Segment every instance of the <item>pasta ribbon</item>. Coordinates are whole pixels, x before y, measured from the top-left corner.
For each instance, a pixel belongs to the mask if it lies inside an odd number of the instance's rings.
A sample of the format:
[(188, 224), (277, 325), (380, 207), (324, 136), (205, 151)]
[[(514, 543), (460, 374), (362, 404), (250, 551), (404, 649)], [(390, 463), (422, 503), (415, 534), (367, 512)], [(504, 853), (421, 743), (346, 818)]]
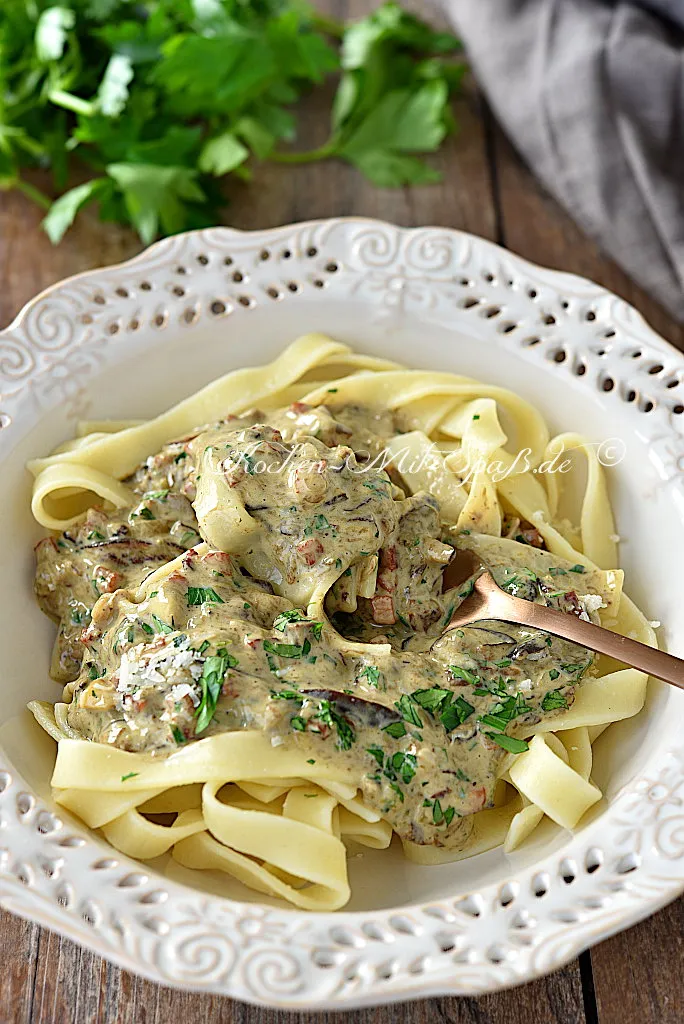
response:
[[(31, 507), (36, 521), (53, 532), (72, 527), (92, 505), (143, 508), (130, 476), (166, 444), (195, 436), (203, 427), (258, 407), (269, 413), (298, 402), (318, 408), (306, 411), (307, 443), (324, 467), (328, 453), (309, 423), (329, 424), (342, 441), (351, 436), (340, 408), (369, 405), (373, 417), (391, 423), (385, 451), (393, 484), (383, 475), (380, 495), (395, 515), (397, 495), (430, 494), (440, 505), (425, 501), (433, 523), (429, 550), (413, 532), (401, 542), (416, 549), (410, 572), (429, 590), (453, 552), (447, 543), (472, 550), (492, 571), (522, 564), (519, 525), (534, 536), (524, 550), (524, 573), (568, 579), (579, 612), (575, 579), (586, 608), (598, 612), (602, 625), (656, 647), (652, 625), (623, 591), (623, 573), (617, 567), (617, 539), (604, 468), (595, 444), (575, 432), (551, 437), (539, 410), (512, 391), (451, 373), (407, 369), (387, 360), (364, 356), (320, 333), (299, 338), (266, 366), (233, 370), (154, 418), (86, 421), (50, 455), (28, 463), (34, 479)], [(306, 748), (254, 729), (176, 735), (178, 749), (163, 757), (82, 739), (69, 722), (69, 701), (83, 698), (83, 685), (71, 678), (57, 704), (32, 700), (28, 708), (58, 744), (52, 783), (55, 801), (125, 854), (144, 861), (168, 854), (186, 869), (219, 871), (258, 892), (307, 910), (324, 911), (342, 908), (350, 896), (345, 841), (384, 851), (394, 836), (384, 800), (370, 806), (367, 777), (404, 798), (399, 781), (416, 784), (416, 753), (369, 748), (374, 776), (353, 766), (353, 758), (306, 757)], [(602, 797), (592, 778), (593, 745), (610, 724), (639, 714), (645, 704), (647, 683), (644, 673), (599, 658), (585, 677), (549, 675), (550, 712), (539, 717), (524, 705), (526, 679), (510, 698), (502, 675), (495, 690), (474, 689), (472, 668), (450, 665), (445, 677), (473, 685), (473, 694), (492, 696), (493, 712), (480, 718), (468, 701), (432, 684), (383, 707), (379, 683), (395, 654), (386, 634), (379, 632), (372, 643), (339, 637), (340, 663), (362, 655), (363, 692), (373, 697), (373, 713), (389, 736), (409, 742), (439, 720), (447, 731), (443, 746), (463, 739), (456, 727), (489, 721), (490, 751), (517, 714), (505, 754), (494, 760), (495, 786), (479, 787), (466, 774), (449, 773), (470, 787), (459, 812), (440, 803), (452, 782), (433, 795), (428, 788), (407, 834), (432, 845), (401, 839), (406, 858), (421, 866), (461, 860), (501, 846), (507, 854), (529, 839), (544, 819), (573, 830)], [(286, 585), (256, 541), (264, 505), (241, 500), (226, 475), (222, 437), (218, 457), (210, 444), (190, 467), (195, 473), (179, 504), (196, 491), (194, 506), (202, 542), (174, 558), (176, 552), (200, 540), (194, 527), (183, 541), (184, 519), (174, 522), (165, 565), (150, 560), (151, 573), (120, 590), (121, 574), (111, 573), (109, 589), (88, 605), (86, 623), (98, 628), (111, 600), (129, 623), (168, 583), (180, 575), (186, 560), (240, 555), (237, 599), (241, 609), (247, 572), (261, 581), (286, 630), (290, 621), (302, 627), (301, 642), (270, 642), (273, 686), (288, 683), (290, 659), (307, 655), (307, 668), (318, 660), (314, 644), (336, 621), (332, 612), (351, 613), (375, 600), (385, 612), (397, 583), (397, 535), (380, 523), (358, 558), (327, 558), (324, 573), (293, 572)], [(172, 655), (198, 669), (177, 695), (191, 709), (219, 700), (223, 678), (207, 664), (239, 664), (227, 647), (203, 660), (180, 631), (178, 614), (166, 621), (153, 613), (143, 627), (155, 652), (179, 633)], [(230, 609), (230, 623), (242, 621), (212, 587), (194, 586), (182, 592), (182, 608), (205, 623), (220, 603)], [(348, 549), (340, 519), (331, 525), (311, 494), (302, 546), (314, 552), (307, 566), (316, 566), (317, 539), (337, 530)], [(119, 712), (125, 661), (120, 651), (121, 675), (112, 682), (93, 661), (86, 696), (105, 693)], [(353, 505), (356, 536), (377, 498), (378, 478)], [(435, 609), (431, 624), (441, 620), (443, 609), (434, 596), (416, 601), (413, 614)], [(561, 515), (568, 494), (579, 500), (576, 526)], [(290, 551), (296, 542), (278, 520), (269, 529)], [(328, 724), (332, 734), (335, 691), (324, 690)], [(410, 622), (393, 613), (373, 620), (377, 626)], [(293, 498), (285, 488), (283, 501), (271, 501), (277, 518)], [(297, 701), (300, 692), (281, 690), (271, 696)], [(70, 627), (84, 621), (76, 601)], [(306, 730), (304, 717), (291, 717), (294, 729)], [(244, 640), (259, 644), (258, 626)], [(347, 747), (355, 735), (347, 722)], [(510, 659), (493, 662), (504, 670)]]

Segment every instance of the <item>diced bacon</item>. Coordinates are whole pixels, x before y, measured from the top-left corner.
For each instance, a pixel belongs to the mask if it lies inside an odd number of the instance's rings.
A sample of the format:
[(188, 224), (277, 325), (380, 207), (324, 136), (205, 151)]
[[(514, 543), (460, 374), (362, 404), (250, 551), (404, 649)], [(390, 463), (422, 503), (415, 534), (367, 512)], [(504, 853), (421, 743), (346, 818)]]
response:
[(92, 621), (87, 627), (83, 629), (80, 635), (80, 641), (87, 646), (100, 638), (101, 634), (100, 628)]
[(486, 803), (487, 795), (486, 787), (484, 785), (472, 789), (470, 796), (471, 813), (474, 813), (484, 808)]
[(382, 570), (378, 572), (377, 581), (377, 591), (383, 591), (390, 594), (395, 593), (397, 584), (397, 575), (395, 570)]
[(386, 569), (393, 570), (397, 569), (398, 564), (396, 546), (392, 546), (390, 547), (381, 549), (380, 554), (380, 565), (381, 569)]
[(34, 551), (37, 557), (41, 554), (46, 554), (49, 556), (50, 552), (47, 550), (50, 549), (57, 552), (58, 548), (56, 539), (52, 537), (43, 537), (34, 547)]
[(294, 402), (290, 407), (291, 411), (297, 415), (301, 415), (309, 412), (312, 408), (312, 406), (306, 403), (300, 402)]
[(302, 498), (305, 502), (316, 503), (322, 501), (325, 496), (327, 488), (325, 473), (327, 466), (327, 459), (323, 459), (302, 464), (295, 469), (293, 477), (293, 488), (296, 495)]
[(525, 543), (539, 549), (546, 549), (546, 544), (544, 539), (538, 530), (532, 524), (522, 521), (518, 533), (523, 538)]
[(246, 470), (242, 462), (238, 462), (229, 457), (223, 461), (222, 466), (225, 478), (230, 487), (235, 487), (246, 477)]
[(98, 565), (95, 569), (93, 578), (96, 586), (101, 593), (112, 593), (121, 587), (123, 580), (123, 576), (117, 572)]
[(306, 564), (311, 567), (316, 564), (324, 552), (324, 548), (320, 541), (314, 538), (309, 538), (297, 545), (296, 550), (303, 558)]
[(396, 623), (396, 618), (393, 599), (388, 595), (377, 595), (370, 600), (373, 616), (373, 620), (378, 624), (384, 625), (385, 624), (390, 625)]
[(561, 610), (567, 614), (572, 614), (578, 617), (582, 617), (584, 610), (582, 605), (576, 592), (573, 590), (565, 593), (560, 599)]
[(205, 555), (200, 559), (200, 563), (208, 566), (209, 568), (229, 574), (231, 573), (233, 566), (230, 554), (220, 551), (211, 551)]

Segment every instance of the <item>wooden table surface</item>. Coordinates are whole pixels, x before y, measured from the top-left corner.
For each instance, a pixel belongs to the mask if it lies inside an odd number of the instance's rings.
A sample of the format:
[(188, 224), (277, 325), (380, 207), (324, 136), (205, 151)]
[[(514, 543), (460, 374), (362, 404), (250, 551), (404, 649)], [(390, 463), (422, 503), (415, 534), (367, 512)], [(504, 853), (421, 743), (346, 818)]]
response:
[[(0, 1023), (146, 1024), (235, 1022), (241, 1024), (311, 1024), (316, 1021), (332, 1024), (433, 1024), (632, 1024), (680, 1024), (684, 1019), (684, 984), (681, 973), (684, 933), (684, 898), (633, 929), (599, 945), (553, 975), (510, 992), (481, 998), (442, 998), (340, 1014), (292, 1014), (253, 1008), (222, 998), (189, 994), (159, 987), (121, 970), (54, 934), (0, 911)], [(224, 222), (246, 230), (331, 215), (366, 215), (410, 226), (436, 224), (463, 229), (493, 240), (535, 262), (590, 277), (633, 303), (659, 332), (684, 351), (684, 330), (593, 245), (541, 189), (513, 151), (472, 84), (455, 106), (461, 129), (434, 162), (445, 172), (442, 185), (393, 191), (374, 189), (349, 167), (340, 164), (262, 168), (251, 185), (232, 188)], [(0, 324), (6, 324), (33, 294), (69, 274), (126, 259), (141, 246), (130, 232), (83, 217), (58, 248), (53, 248), (39, 228), (40, 212), (18, 193), (0, 193)], [(326, 124), (325, 104), (316, 102), (309, 109), (301, 145), (310, 146), (322, 141)], [(377, 5), (373, 0), (330, 0), (318, 6), (338, 16), (357, 16)]]

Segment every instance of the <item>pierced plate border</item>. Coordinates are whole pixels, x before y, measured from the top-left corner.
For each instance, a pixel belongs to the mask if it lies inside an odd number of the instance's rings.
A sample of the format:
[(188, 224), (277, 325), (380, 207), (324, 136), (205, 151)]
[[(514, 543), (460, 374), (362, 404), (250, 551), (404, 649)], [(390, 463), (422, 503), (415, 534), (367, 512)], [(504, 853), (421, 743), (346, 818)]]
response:
[[(644, 773), (620, 792), (602, 817), (536, 865), (462, 898), (375, 912), (312, 915), (209, 896), (169, 880), (124, 857), (37, 798), (0, 751), (0, 889), (0, 902), (8, 909), (83, 944), (125, 968), (160, 983), (222, 994), (259, 1004), (297, 1009), (341, 1009), (441, 994), (475, 995), (523, 982), (560, 967), (586, 947), (652, 913), (684, 890), (684, 750), (659, 750)], [(587, 280), (535, 266), (489, 242), (456, 231), (438, 228), (405, 229), (379, 222), (352, 218), (307, 223), (248, 233), (219, 228), (166, 238), (127, 263), (81, 274), (53, 286), (31, 301), (0, 336), (0, 458), (14, 446), (22, 432), (58, 403), (75, 419), (88, 414), (87, 380), (136, 345), (158, 345), (163, 330), (191, 331), (197, 324), (247, 315), (259, 305), (346, 299), (367, 305), (374, 316), (388, 321), (409, 314), (470, 332), (482, 343), (505, 347), (567, 378), (573, 387), (598, 389), (617, 417), (636, 422), (661, 485), (684, 497), (684, 357), (651, 330), (629, 304)]]

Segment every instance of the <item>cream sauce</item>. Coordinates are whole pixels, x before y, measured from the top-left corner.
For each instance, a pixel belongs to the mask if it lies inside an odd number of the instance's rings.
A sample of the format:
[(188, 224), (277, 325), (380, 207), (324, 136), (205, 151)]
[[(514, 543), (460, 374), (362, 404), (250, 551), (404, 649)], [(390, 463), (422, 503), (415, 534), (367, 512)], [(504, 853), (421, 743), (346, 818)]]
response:
[[(493, 804), (498, 768), (506, 751), (523, 749), (530, 725), (569, 706), (593, 659), (586, 650), (541, 633), (495, 622), (483, 622), (439, 637), (464, 592), (442, 594), (442, 570), (452, 554), (448, 524), (441, 524), (436, 500), (421, 494), (406, 498), (372, 459), (399, 427), (391, 415), (353, 407), (331, 410), (298, 405), (267, 416), (256, 413), (210, 426), (150, 457), (128, 480), (142, 495), (135, 508), (109, 513), (92, 508), (77, 529), (39, 543), (36, 588), (41, 608), (61, 623), (52, 674), (66, 685), (67, 721), (75, 736), (161, 757), (188, 743), (225, 730), (259, 729), (277, 746), (296, 746), (311, 761), (343, 762), (355, 776), (369, 806), (377, 809), (401, 836), (418, 843), (457, 846), (463, 843), (469, 815)], [(588, 617), (586, 598), (578, 597), (582, 569), (557, 560), (557, 566), (535, 572), (525, 567), (527, 545), (517, 542), (511, 564), (495, 567), (497, 580), (519, 596)], [(202, 536), (223, 530), (241, 539), (232, 551), (195, 549)], [(208, 517), (206, 495), (216, 491), (225, 498)]]

